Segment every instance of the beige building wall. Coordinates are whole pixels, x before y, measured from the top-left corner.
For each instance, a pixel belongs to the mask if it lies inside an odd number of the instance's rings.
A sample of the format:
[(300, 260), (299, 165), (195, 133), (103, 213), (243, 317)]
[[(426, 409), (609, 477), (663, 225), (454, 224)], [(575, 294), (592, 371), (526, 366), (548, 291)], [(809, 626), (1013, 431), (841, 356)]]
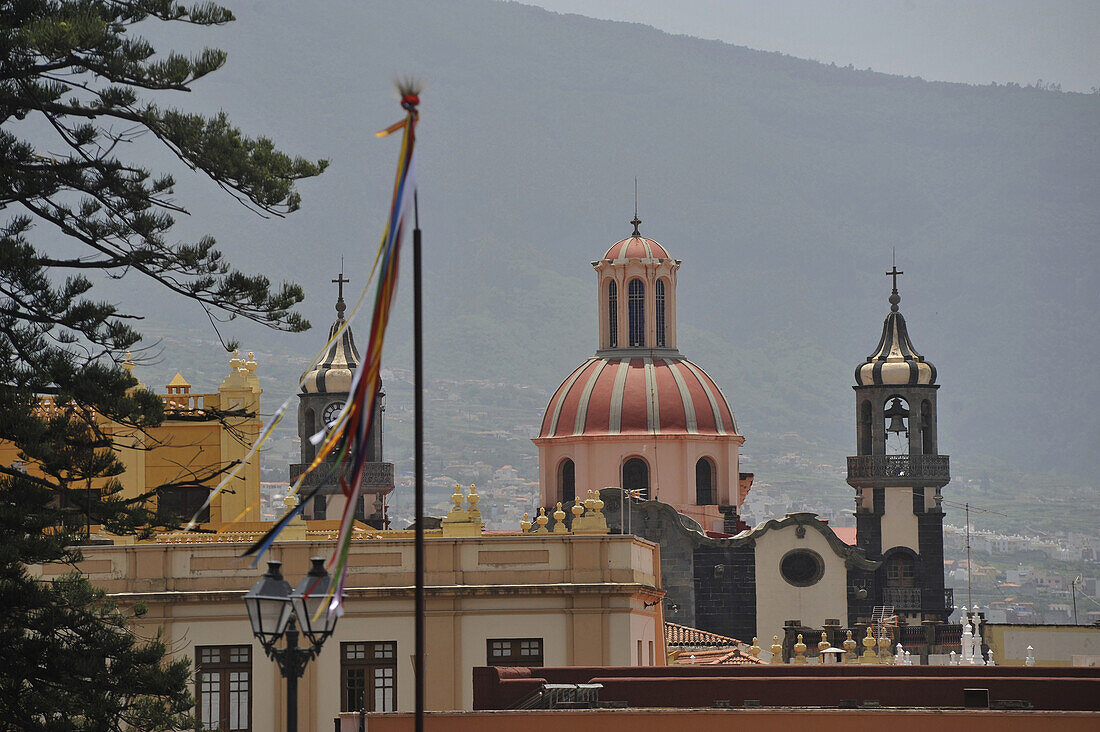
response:
[[(605, 437), (584, 435), (573, 438), (535, 439), (539, 452), (541, 505), (552, 506), (558, 501), (558, 475), (560, 463), (567, 458), (574, 460), (576, 495), (583, 498), (589, 491), (622, 485), (621, 466), (632, 457), (642, 457), (650, 466), (650, 497), (668, 504), (697, 521), (707, 530), (722, 531), (723, 517), (717, 510), (718, 505), (739, 505), (739, 447), (745, 439), (738, 435), (719, 436), (674, 434), (633, 438), (619, 435)], [(714, 462), (718, 504), (707, 506), (696, 506), (695, 465), (701, 457), (708, 457)]]
[[(658, 545), (626, 535), (510, 534), (447, 539), (434, 532), (426, 541), (427, 645), (426, 699), (429, 710), (472, 708), (472, 668), (486, 664), (487, 639), (542, 638), (545, 665), (634, 665), (639, 641), (647, 664), (650, 644), (654, 645), (654, 664), (665, 664)], [(79, 569), (123, 606), (144, 602), (149, 612), (134, 621), (137, 633), (150, 638), (160, 631), (174, 653), (194, 660), (197, 645), (251, 645), (253, 657), (252, 729), (282, 731), (285, 717), (285, 683), (252, 636), (242, 597), (264, 571), (236, 558), (250, 545), (251, 535), (187, 535), (191, 543), (171, 543), (173, 536), (161, 537), (163, 543), (86, 547)], [(327, 732), (340, 709), (340, 642), (397, 641), (397, 709), (413, 708), (413, 541), (409, 532), (392, 532), (392, 537), (352, 542), (344, 617), (299, 684), (300, 729)], [(330, 531), (311, 530), (312, 539), (278, 542), (264, 558), (282, 560), (284, 574), (293, 587), (309, 568), (309, 556), (330, 556), (333, 546)], [(31, 569), (47, 578), (67, 569), (50, 566)]]
[(1100, 626), (1006, 624), (986, 623), (980, 626), (984, 641), (993, 652), (995, 663), (999, 665), (1025, 666), (1028, 645), (1032, 646), (1037, 666), (1100, 666)]
[[(799, 539), (796, 524), (778, 529), (771, 529), (757, 536), (755, 555), (757, 613), (757, 635), (761, 647), (768, 647), (774, 636), (784, 637), (784, 621), (797, 619), (808, 627), (823, 627), (825, 619), (834, 618), (847, 623), (847, 572), (843, 557), (837, 555), (824, 536), (816, 529), (804, 527), (804, 536)], [(806, 587), (791, 586), (782, 576), (779, 564), (786, 553), (795, 549), (808, 549), (817, 553), (824, 562), (824, 573), (814, 585)]]
[(885, 552), (894, 547), (901, 546), (907, 547), (919, 554), (918, 531), (918, 518), (913, 512), (912, 488), (893, 488), (889, 487), (885, 489), (885, 512), (881, 521), (882, 539), (882, 551)]

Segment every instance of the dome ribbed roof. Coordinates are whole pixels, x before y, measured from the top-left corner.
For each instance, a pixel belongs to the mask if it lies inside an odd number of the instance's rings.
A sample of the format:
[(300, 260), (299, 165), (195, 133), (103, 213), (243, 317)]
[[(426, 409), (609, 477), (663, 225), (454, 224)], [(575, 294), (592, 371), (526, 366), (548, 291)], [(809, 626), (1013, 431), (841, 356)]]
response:
[[(353, 375), (359, 364), (359, 355), (356, 348), (351, 328), (347, 327), (329, 347), (323, 359), (315, 368), (303, 375), (302, 393), (345, 393), (349, 391)], [(329, 341), (333, 338), (337, 330), (344, 322), (342, 310), (329, 330)]]
[(579, 435), (682, 434), (717, 435), (737, 434), (734, 417), (724, 396), (710, 377), (696, 365), (681, 357), (653, 358), (610, 358), (592, 357), (576, 369), (559, 387), (549, 402), (539, 434), (540, 438), (570, 437)]
[(904, 318), (897, 310), (897, 303), (900, 299), (895, 291), (891, 298), (892, 310), (885, 319), (881, 339), (874, 352), (866, 358), (866, 362), (856, 368), (855, 377), (857, 385), (928, 385), (936, 383), (936, 368), (915, 350), (909, 338)]
[(636, 235), (617, 242), (610, 247), (602, 259), (612, 261), (634, 259), (667, 259), (671, 257), (661, 244), (651, 239)]

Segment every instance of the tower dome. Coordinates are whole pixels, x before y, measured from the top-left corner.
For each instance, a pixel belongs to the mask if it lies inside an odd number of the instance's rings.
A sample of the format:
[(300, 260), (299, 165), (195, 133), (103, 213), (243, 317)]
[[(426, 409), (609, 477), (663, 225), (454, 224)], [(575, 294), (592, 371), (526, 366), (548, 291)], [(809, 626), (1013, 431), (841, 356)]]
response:
[(302, 393), (341, 393), (345, 395), (349, 391), (354, 373), (359, 364), (359, 355), (356, 348), (352, 331), (350, 327), (345, 328), (338, 339), (332, 340), (345, 321), (344, 314), (346, 307), (342, 294), (342, 284), (347, 281), (342, 276), (342, 271), (338, 279), (339, 289), (338, 298), (335, 308), (338, 316), (328, 331), (330, 344), (322, 360), (302, 376)]
[(911, 343), (904, 318), (899, 311), (900, 296), (897, 289), (897, 275), (904, 274), (895, 268), (886, 274), (893, 275), (893, 289), (889, 299), (891, 312), (886, 316), (880, 341), (874, 352), (856, 368), (855, 377), (857, 385), (934, 385), (936, 378), (936, 370), (933, 364), (918, 353)]
[(717, 384), (702, 369), (683, 356), (676, 347), (676, 279), (680, 265), (658, 241), (641, 236), (637, 214), (632, 235), (615, 243), (592, 265), (597, 275), (599, 338), (596, 353), (575, 369), (561, 384), (550, 399), (535, 442), (539, 450), (541, 499), (546, 507), (569, 502), (585, 490), (619, 486), (637, 496), (657, 498), (688, 515), (708, 529), (720, 530), (728, 524), (734, 525), (741, 496), (738, 449), (745, 439), (738, 434), (733, 412)]

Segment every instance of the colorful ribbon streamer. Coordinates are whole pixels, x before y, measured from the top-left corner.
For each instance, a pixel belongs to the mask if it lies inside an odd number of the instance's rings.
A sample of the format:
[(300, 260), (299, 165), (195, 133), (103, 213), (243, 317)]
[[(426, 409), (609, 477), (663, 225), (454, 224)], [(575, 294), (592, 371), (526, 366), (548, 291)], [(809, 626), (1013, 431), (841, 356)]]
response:
[(334, 423), (310, 439), (319, 446), (315, 458), (292, 489), (297, 492), (305, 478), (317, 468), (336, 450), (337, 455), (326, 478), (246, 551), (243, 556), (255, 556), (253, 567), (287, 524), (321, 488), (333, 474), (338, 474), (341, 488), (346, 500), (337, 541), (326, 567), (335, 579), (318, 611), (318, 617), (327, 603), (329, 613), (342, 614), (348, 552), (352, 535), (356, 507), (361, 499), (363, 473), (368, 459), (367, 442), (378, 396), (382, 353), (390, 312), (396, 292), (400, 253), (406, 214), (415, 194), (414, 169), (415, 126), (418, 119), (419, 90), (414, 83), (403, 82), (398, 85), (405, 119), (378, 133), (379, 138), (403, 129), (401, 149), (389, 215), (372, 271), (378, 271), (371, 325), (365, 355), (354, 374), (346, 403)]

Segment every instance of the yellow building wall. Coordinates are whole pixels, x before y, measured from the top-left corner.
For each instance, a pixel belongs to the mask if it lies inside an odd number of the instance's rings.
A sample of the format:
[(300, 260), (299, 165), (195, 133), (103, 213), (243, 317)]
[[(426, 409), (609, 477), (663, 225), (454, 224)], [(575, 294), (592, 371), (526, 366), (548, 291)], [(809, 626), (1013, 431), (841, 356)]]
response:
[[(99, 427), (118, 444), (117, 452), (126, 471), (117, 478), (122, 487), (121, 498), (132, 499), (169, 483), (197, 480), (214, 489), (224, 477), (214, 473), (233, 462), (244, 460), (263, 427), (259, 417), (261, 388), (255, 375), (256, 361), (247, 360), (234, 356), (230, 363), (230, 374), (224, 379), (217, 392), (191, 394), (189, 385), (179, 375), (161, 396), (167, 407), (166, 420), (159, 426), (142, 431), (100, 418)], [(231, 521), (258, 521), (260, 517), (260, 461), (256, 455), (240, 471), (230, 486), (232, 490), (221, 493), (211, 502), (209, 528), (217, 528)], [(215, 421), (200, 421), (203, 410), (240, 410), (256, 416), (225, 418), (225, 424)], [(9, 465), (23, 458), (14, 444), (0, 440), (0, 464)], [(28, 474), (42, 476), (36, 465), (30, 462), (25, 465)], [(42, 404), (44, 410), (55, 409), (52, 399), (43, 397)], [(96, 479), (90, 487), (101, 490), (107, 479)], [(154, 496), (149, 503), (151, 508), (157, 506)]]

